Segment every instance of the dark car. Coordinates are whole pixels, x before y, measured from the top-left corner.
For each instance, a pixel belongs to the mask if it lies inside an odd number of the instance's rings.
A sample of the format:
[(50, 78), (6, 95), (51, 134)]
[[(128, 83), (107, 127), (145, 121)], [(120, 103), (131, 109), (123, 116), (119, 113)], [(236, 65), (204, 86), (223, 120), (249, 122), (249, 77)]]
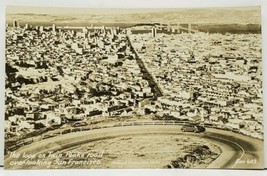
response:
[(81, 121), (77, 122), (76, 122), (72, 124), (72, 127), (75, 127), (86, 126), (89, 124), (85, 122), (79, 122)]
[(206, 128), (205, 130), (205, 127), (201, 126), (197, 126), (197, 127), (200, 133), (201, 132), (205, 132)]
[(61, 132), (62, 134), (66, 134), (71, 132), (71, 129), (66, 129)]
[(192, 132), (197, 133), (206, 131), (205, 130), (205, 128), (201, 126), (195, 125), (185, 125), (180, 129), (184, 132)]
[(42, 138), (45, 139), (53, 137), (60, 135), (60, 133), (58, 132), (54, 132), (56, 133), (50, 133), (44, 134)]

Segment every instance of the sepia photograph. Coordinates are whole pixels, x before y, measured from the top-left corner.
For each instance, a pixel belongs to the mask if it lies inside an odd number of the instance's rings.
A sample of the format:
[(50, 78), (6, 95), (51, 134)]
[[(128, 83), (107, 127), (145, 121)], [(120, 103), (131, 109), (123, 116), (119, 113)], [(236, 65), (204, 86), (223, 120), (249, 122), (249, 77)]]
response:
[(262, 86), (262, 53), (261, 6), (236, 7), (155, 9), (151, 8), (128, 8), (114, 9), (13, 6), (6, 6), (5, 59), (5, 109), (4, 132), (5, 138), (4, 165), (5, 169), (139, 169), (147, 168), (154, 169), (190, 169), (195, 168), (226, 169), (264, 169), (263, 93)]

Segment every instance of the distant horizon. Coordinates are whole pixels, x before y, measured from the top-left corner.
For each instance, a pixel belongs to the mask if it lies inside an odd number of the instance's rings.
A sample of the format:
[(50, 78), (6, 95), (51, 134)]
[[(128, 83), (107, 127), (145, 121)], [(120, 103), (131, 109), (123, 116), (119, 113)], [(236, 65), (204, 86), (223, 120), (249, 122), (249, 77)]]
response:
[(100, 23), (162, 23), (160, 22), (169, 23), (195, 23), (202, 24), (200, 23), (208, 24), (206, 23), (217, 24), (219, 23), (224, 24), (261, 24), (261, 10), (260, 6), (244, 7), (226, 7), (204, 8), (164, 8), (160, 9), (144, 8), (116, 8), (112, 9), (108, 8), (79, 8), (47, 7), (11, 6), (7, 6), (6, 11), (6, 21), (15, 21), (13, 20), (21, 21), (38, 22), (61, 23), (75, 23), (79, 22)]
[(212, 7), (190, 8), (80, 8), (58, 7), (51, 7), (29, 6), (7, 6), (6, 11), (7, 14), (60, 14), (96, 14), (94, 13), (103, 14), (116, 14), (114, 13), (120, 14), (141, 13), (161, 12), (182, 11), (187, 10), (191, 11), (198, 10), (209, 10), (207, 11), (214, 10), (225, 10), (229, 9), (234, 10), (256, 10), (256, 11), (260, 9), (260, 6), (253, 6), (231, 7)]

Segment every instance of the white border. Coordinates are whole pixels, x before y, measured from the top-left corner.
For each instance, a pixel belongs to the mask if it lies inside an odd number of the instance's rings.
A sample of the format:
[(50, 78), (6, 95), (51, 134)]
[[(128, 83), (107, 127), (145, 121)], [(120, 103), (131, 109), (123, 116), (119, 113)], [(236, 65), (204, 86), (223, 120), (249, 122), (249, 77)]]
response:
[[(266, 64), (267, 64), (266, 58), (267, 56), (267, 0), (93, 0), (74, 0), (38, 0), (4, 0), (4, 2), (0, 3), (0, 70), (1, 74), (0, 79), (0, 100), (4, 100), (4, 95), (5, 55), (5, 27), (5, 6), (9, 5), (24, 6), (39, 6), (56, 7), (99, 8), (181, 8), (204, 7), (225, 7), (248, 6), (261, 6), (262, 12), (262, 31), (263, 71), (263, 89), (265, 94), (267, 86), (266, 78), (267, 70)], [(3, 154), (4, 148), (3, 143), (4, 133), (3, 135), (4, 113), (4, 101), (0, 101), (0, 112), (2, 121), (0, 121), (0, 165), (3, 165)], [(265, 134), (267, 134), (267, 122), (266, 115), (267, 111), (266, 109), (267, 97), (264, 93), (264, 114)], [(131, 173), (129, 170), (123, 170), (123, 175)], [(265, 150), (267, 145), (267, 139), (265, 136)], [(267, 161), (267, 152), (265, 152), (265, 161)], [(213, 175), (216, 173), (210, 172), (206, 175)], [(250, 174), (257, 175), (258, 172), (254, 172)], [(153, 173), (161, 175), (159, 171)], [(193, 172), (201, 172), (204, 170), (199, 171), (195, 170)], [(265, 162), (265, 169), (267, 166), (267, 162)], [(175, 174), (176, 172), (172, 171), (171, 173)], [(100, 171), (103, 173), (107, 173), (107, 172)], [(139, 175), (141, 174), (138, 169)], [(244, 172), (242, 175), (246, 175)], [(148, 172), (141, 172), (146, 173)]]

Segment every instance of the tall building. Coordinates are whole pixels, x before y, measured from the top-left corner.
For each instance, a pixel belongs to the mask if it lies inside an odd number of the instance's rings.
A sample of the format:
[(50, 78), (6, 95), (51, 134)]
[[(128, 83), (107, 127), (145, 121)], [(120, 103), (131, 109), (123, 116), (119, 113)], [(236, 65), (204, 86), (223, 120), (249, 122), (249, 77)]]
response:
[(24, 29), (29, 29), (29, 27), (28, 23), (26, 23)]
[(177, 24), (177, 33), (180, 33), (180, 24)]
[(113, 34), (116, 35), (117, 35), (117, 29), (115, 28), (113, 29), (112, 30)]
[(44, 30), (44, 27), (42, 26), (39, 27), (39, 31), (41, 34)]
[(192, 33), (191, 32), (192, 27), (191, 29), (191, 23), (189, 23), (188, 26), (188, 33)]
[(120, 27), (118, 27), (116, 28), (117, 34), (121, 32), (121, 31)]
[(88, 33), (88, 29), (85, 27), (82, 28), (83, 33), (87, 34)]
[(17, 21), (13, 21), (13, 26), (14, 28), (18, 27), (18, 22)]
[(52, 26), (52, 31), (55, 32), (56, 32), (56, 25), (54, 23)]
[(131, 29), (127, 29), (127, 35), (131, 35), (132, 34), (132, 30)]
[(77, 32), (74, 30), (71, 31), (71, 36), (74, 37), (76, 37)]
[(157, 31), (157, 30), (154, 26), (152, 29), (152, 37), (156, 37)]
[(83, 30), (82, 35), (85, 40), (88, 36), (88, 30), (85, 26), (82, 30), (82, 32)]

